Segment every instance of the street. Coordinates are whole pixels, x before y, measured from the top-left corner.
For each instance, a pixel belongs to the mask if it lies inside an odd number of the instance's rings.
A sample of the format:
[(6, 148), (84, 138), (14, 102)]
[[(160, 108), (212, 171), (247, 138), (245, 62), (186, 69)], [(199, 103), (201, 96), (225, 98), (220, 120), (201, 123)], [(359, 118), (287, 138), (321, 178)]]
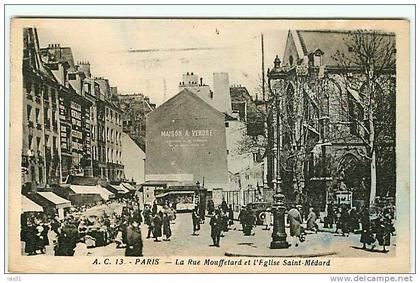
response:
[[(190, 213), (178, 214), (175, 224), (171, 225), (172, 233), (171, 241), (154, 242), (152, 238), (146, 240), (147, 232), (147, 226), (142, 224), (142, 236), (144, 244), (143, 252), (144, 256), (218, 256), (224, 256), (226, 251), (237, 251), (240, 255), (249, 250), (257, 251), (262, 256), (266, 253), (272, 255), (278, 252), (279, 256), (283, 256), (284, 250), (270, 250), (269, 247), (272, 231), (263, 230), (263, 226), (256, 226), (254, 236), (244, 236), (240, 228), (240, 224), (236, 221), (229, 232), (221, 239), (221, 248), (211, 246), (212, 242), (210, 234), (209, 218), (206, 218), (206, 223), (201, 225), (200, 235), (196, 236), (192, 236), (192, 222)], [(385, 254), (380, 251), (381, 247), (376, 247), (375, 251), (361, 250), (360, 235), (351, 233), (349, 237), (344, 237), (328, 232), (320, 232), (317, 234), (308, 234), (305, 242), (300, 244), (298, 248), (290, 247), (287, 251), (289, 254), (298, 253), (303, 249), (308, 250), (313, 250), (320, 245), (322, 249), (334, 251), (336, 253), (328, 256), (345, 257), (391, 257), (395, 255), (395, 237), (392, 237), (392, 244), (389, 248), (390, 252)], [(96, 256), (124, 256), (124, 248), (117, 249), (115, 244), (111, 242), (108, 246), (89, 249), (89, 255)]]

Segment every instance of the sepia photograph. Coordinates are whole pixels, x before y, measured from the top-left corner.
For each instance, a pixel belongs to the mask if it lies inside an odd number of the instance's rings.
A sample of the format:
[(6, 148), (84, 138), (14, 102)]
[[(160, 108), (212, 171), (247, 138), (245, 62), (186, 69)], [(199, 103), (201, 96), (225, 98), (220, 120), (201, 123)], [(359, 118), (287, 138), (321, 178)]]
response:
[(409, 154), (409, 22), (405, 20), (315, 20), (233, 19), (13, 18), (11, 24), (11, 63), (9, 178), (9, 272), (174, 272), (267, 272), (272, 273), (295, 272), (408, 272), (410, 267), (411, 232)]

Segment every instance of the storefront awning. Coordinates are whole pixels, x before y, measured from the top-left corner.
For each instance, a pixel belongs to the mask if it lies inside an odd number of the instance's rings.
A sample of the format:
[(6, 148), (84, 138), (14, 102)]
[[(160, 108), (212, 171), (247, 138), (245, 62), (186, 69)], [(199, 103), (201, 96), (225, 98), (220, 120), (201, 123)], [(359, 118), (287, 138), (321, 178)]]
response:
[(21, 211), (22, 213), (27, 212), (43, 212), (43, 210), (42, 206), (39, 205), (33, 201), (24, 196), (22, 196), (22, 200), (21, 205), (22, 203)]
[(128, 183), (121, 183), (122, 187), (123, 186), (130, 191), (137, 191), (137, 189), (130, 184)]
[(196, 192), (192, 191), (169, 191), (171, 192), (166, 192), (158, 195), (154, 197), (159, 198), (169, 195), (180, 194), (193, 194)]
[(38, 192), (37, 194), (41, 196), (43, 198), (52, 203), (58, 208), (62, 208), (71, 207), (71, 203), (70, 201), (59, 196), (52, 192)]
[(125, 187), (120, 184), (121, 185), (108, 185), (110, 186), (118, 192), (116, 193), (122, 194), (129, 193), (129, 190), (125, 188)]
[(168, 195), (168, 193), (163, 193), (158, 195), (154, 196), (157, 198), (159, 198), (164, 197)]
[(79, 194), (98, 194), (105, 200), (107, 200), (115, 196), (113, 193), (98, 185), (99, 186), (86, 186), (74, 185), (70, 185), (70, 188), (74, 193)]

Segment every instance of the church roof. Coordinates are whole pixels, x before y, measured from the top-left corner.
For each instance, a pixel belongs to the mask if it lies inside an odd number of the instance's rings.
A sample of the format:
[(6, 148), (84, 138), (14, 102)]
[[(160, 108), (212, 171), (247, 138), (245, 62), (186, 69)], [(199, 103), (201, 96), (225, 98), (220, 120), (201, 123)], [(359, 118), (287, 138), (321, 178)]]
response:
[[(288, 38), (292, 38), (294, 42), (300, 59), (318, 50), (322, 51), (324, 53), (323, 60), (323, 64), (329, 66), (334, 66), (338, 64), (333, 58), (337, 51), (338, 50), (345, 55), (349, 53), (349, 49), (346, 42), (349, 40), (349, 36), (356, 31), (341, 30), (343, 31), (327, 30), (290, 30)], [(395, 38), (395, 34), (379, 31), (375, 31), (375, 33), (385, 37), (385, 36)]]

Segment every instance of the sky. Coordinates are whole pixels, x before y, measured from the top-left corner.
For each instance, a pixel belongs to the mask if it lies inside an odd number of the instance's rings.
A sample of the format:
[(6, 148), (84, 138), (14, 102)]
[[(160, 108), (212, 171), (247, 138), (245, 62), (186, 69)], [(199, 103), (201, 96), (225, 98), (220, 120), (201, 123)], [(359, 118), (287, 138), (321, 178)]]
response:
[(142, 93), (150, 97), (151, 101), (159, 105), (179, 92), (178, 85), (184, 72), (193, 72), (203, 79), (204, 83), (212, 86), (212, 72), (228, 72), (230, 85), (243, 85), (253, 95), (260, 84), (261, 72), (261, 34), (264, 34), (265, 69), (271, 68), (276, 54), (280, 55), (284, 52), (287, 30), (276, 27), (276, 21), (216, 20), (162, 20), (116, 19), (48, 19), (36, 24), (41, 48), (51, 44), (58, 44), (72, 48), (75, 61), (89, 61), (91, 65), (91, 72), (93, 76), (109, 78), (111, 86), (117, 86), (119, 94)]

